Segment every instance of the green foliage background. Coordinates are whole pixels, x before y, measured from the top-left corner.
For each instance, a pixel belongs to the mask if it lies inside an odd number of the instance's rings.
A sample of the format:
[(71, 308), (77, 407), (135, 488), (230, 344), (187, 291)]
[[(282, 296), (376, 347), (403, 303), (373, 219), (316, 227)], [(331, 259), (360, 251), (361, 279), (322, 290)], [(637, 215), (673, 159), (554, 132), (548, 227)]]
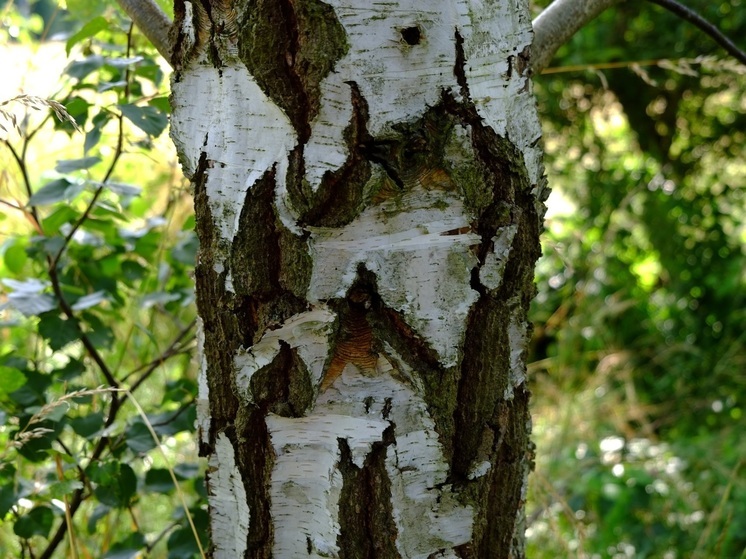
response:
[[(537, 279), (540, 291), (533, 309), (536, 326), (532, 371), (538, 456), (529, 509), (532, 557), (674, 557), (735, 558), (744, 556), (746, 545), (745, 421), (743, 416), (746, 360), (746, 265), (743, 249), (746, 238), (746, 68), (726, 58), (711, 39), (692, 26), (651, 4), (625, 3), (592, 22), (558, 53), (549, 72), (535, 80), (545, 137), (547, 173), (554, 189)], [(745, 49), (746, 13), (739, 0), (715, 2), (687, 1)]]
[[(535, 79), (545, 138), (547, 173), (553, 186), (533, 314), (536, 325), (530, 369), (533, 384), (537, 465), (528, 498), (530, 557), (738, 558), (746, 556), (746, 481), (743, 473), (746, 316), (744, 244), (746, 240), (746, 68), (728, 60), (702, 32), (651, 5), (627, 2), (589, 25), (559, 52), (551, 72)], [(0, 204), (0, 550), (9, 557), (200, 557), (195, 531), (207, 547), (203, 472), (195, 447), (194, 309), (191, 273), (196, 249), (189, 193), (165, 133), (168, 110), (166, 66), (111, 2), (67, 1), (67, 13), (50, 0), (30, 3), (39, 16), (24, 14), (11, 2), (1, 9), (0, 40), (35, 47), (39, 38), (64, 33), (71, 58), (53, 100), (25, 96), (0, 104)], [(738, 42), (746, 30), (746, 13), (739, 0), (713, 2), (688, 2)]]
[[(169, 110), (167, 68), (112, 3), (68, 1), (69, 12), (54, 12), (57, 30), (66, 34), (66, 47), (71, 57), (53, 100), (21, 95), (0, 105), (3, 132), (1, 199), (0, 275), (2, 279), (0, 358), (0, 556), (7, 557), (187, 558), (200, 555), (195, 530), (206, 547), (207, 519), (204, 503), (203, 465), (198, 461), (194, 434), (196, 375), (193, 361), (195, 314), (191, 272), (197, 247), (189, 191), (180, 173), (166, 131)], [(3, 10), (3, 38), (35, 49), (35, 37), (49, 34), (40, 17), (22, 15), (9, 4)]]

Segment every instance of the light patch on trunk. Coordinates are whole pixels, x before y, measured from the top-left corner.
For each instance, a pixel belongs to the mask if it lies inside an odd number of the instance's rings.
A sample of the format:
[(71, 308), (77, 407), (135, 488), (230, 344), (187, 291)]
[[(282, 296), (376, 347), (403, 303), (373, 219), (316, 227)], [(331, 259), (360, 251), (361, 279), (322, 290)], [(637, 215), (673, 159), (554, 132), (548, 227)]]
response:
[(380, 355), (375, 376), (363, 375), (356, 367), (348, 365), (342, 375), (327, 392), (319, 396), (314, 414), (332, 413), (376, 421), (384, 420), (394, 426), (395, 443), (387, 447), (386, 468), (391, 484), (391, 501), (394, 521), (398, 531), (397, 549), (403, 558), (426, 559), (441, 550), (453, 548), (471, 540), (474, 511), (471, 506), (461, 504), (447, 481), (448, 467), (433, 421), (419, 392), (407, 383), (399, 380), (417, 376), (396, 356)]
[(197, 350), (198, 368), (198, 393), (196, 405), (197, 416), (196, 421), (196, 425), (200, 442), (207, 444), (209, 440), (210, 425), (211, 423), (209, 403), (209, 388), (207, 382), (207, 361), (204, 352), (204, 328), (202, 319), (197, 316), (196, 329)]
[[(467, 22), (468, 2), (462, 0), (447, 5), (416, 0), (403, 0), (389, 4), (379, 3), (368, 6), (341, 0), (328, 0), (347, 34), (349, 48), (347, 55), (335, 63), (335, 71), (321, 82), (321, 108), (312, 125), (312, 134), (306, 149), (306, 177), (313, 188), (317, 187), (324, 173), (338, 169), (346, 160), (348, 152), (343, 133), (352, 116), (350, 82), (354, 82), (367, 102), (369, 115), (368, 131), (375, 136), (389, 130), (391, 124), (415, 119), (439, 102), (442, 91), (458, 90), (453, 69), (456, 63), (455, 31)], [(408, 29), (418, 29), (411, 37), (405, 33)]]
[(417, 188), (396, 201), (392, 200), (366, 209), (347, 226), (340, 228), (311, 228), (310, 248), (314, 263), (308, 296), (313, 301), (344, 297), (355, 279), (360, 263), (377, 275), (378, 293), (388, 306), (402, 313), (410, 324), (438, 353), (445, 367), (457, 364), (466, 326), (465, 320), (478, 295), (470, 286), (470, 271), (479, 263), (470, 248), (482, 240), (477, 234), (468, 231), (471, 219), (465, 212), (461, 199), (447, 192), (427, 191)]
[(216, 439), (214, 451), (209, 460), (209, 498), (212, 538), (215, 546), (213, 556), (217, 559), (233, 559), (243, 556), (247, 546), (247, 540), (250, 518), (250, 513), (241, 474), (236, 466), (234, 449), (226, 434), (220, 433)]
[(340, 457), (338, 438), (347, 439), (355, 464), (361, 467), (373, 443), (380, 440), (389, 423), (380, 419), (335, 414), (331, 409), (321, 409), (303, 418), (286, 418), (271, 414), (266, 418), (275, 454), (270, 492), (275, 536), (273, 550), (273, 557), (338, 557), (337, 537), (340, 531), (338, 503), (343, 481), (338, 465)]
[(509, 383), (504, 396), (507, 401), (513, 398), (514, 389), (523, 384), (526, 380), (525, 353), (528, 345), (529, 339), (528, 331), (529, 325), (527, 321), (519, 316), (515, 316), (517, 311), (514, 310), (509, 323), (508, 332), (510, 348), (510, 368)]
[(273, 553), (274, 557), (338, 557), (339, 549), (336, 542), (340, 533), (339, 500), (343, 482), (338, 466), (341, 455), (338, 439), (345, 439), (350, 449), (353, 463), (362, 468), (374, 442), (382, 442), (384, 430), (394, 426), (395, 443), (387, 447), (386, 468), (392, 487), (391, 504), (398, 535), (396, 546), (402, 558), (455, 557), (452, 548), (471, 541), (474, 512), (472, 507), (460, 503), (451, 486), (447, 484), (448, 466), (424, 400), (406, 383), (395, 379), (413, 376), (411, 371), (398, 371), (385, 356), (380, 356), (376, 376), (366, 376), (349, 363), (331, 388), (320, 396), (313, 411), (303, 418), (289, 418), (268, 414), (267, 423), (275, 453), (275, 461), (271, 477), (271, 499), (275, 538)]
[[(329, 0), (347, 33), (349, 49), (345, 57), (335, 63), (335, 71), (322, 81), (320, 110), (312, 124), (312, 133), (305, 150), (306, 178), (314, 189), (318, 186), (325, 172), (338, 170), (347, 158), (348, 150), (343, 135), (352, 115), (350, 83), (354, 81), (367, 102), (370, 118), (367, 129), (375, 136), (390, 130), (391, 124), (413, 120), (439, 102), (442, 91), (451, 91), (457, 98), (462, 95), (453, 70), (456, 64), (456, 29), (461, 34), (467, 63), (464, 69), (471, 99), (485, 123), (503, 137), (508, 137), (522, 151), (531, 182), (535, 184), (540, 180), (543, 168), (541, 147), (537, 145), (541, 134), (528, 72), (518, 57), (532, 42), (530, 19), (523, 2), (485, 2), (481, 0), (461, 0), (444, 5), (414, 0), (402, 0), (387, 7), (380, 3), (368, 9), (340, 0)], [(413, 36), (406, 38), (406, 30), (418, 30)]]
[(533, 39), (530, 15), (526, 9), (526, 3), (520, 0), (500, 1), (470, 0), (470, 22), (461, 30), (464, 38), (463, 48), (466, 60), (465, 72), (471, 98), (484, 122), (500, 135), (509, 138), (523, 154), (530, 181), (534, 185), (540, 180), (543, 170), (541, 149), (538, 145), (541, 133), (527, 65), (519, 57), (520, 53), (526, 52)]
[(262, 368), (270, 364), (280, 351), (280, 342), (284, 342), (296, 350), (308, 369), (314, 387), (320, 381), (329, 350), (328, 338), (336, 315), (324, 305), (313, 310), (295, 315), (289, 319), (279, 328), (266, 332), (259, 342), (247, 349), (239, 349), (234, 359), (234, 365), (236, 372), (236, 385), (239, 393), (248, 403), (253, 401), (250, 382), (253, 375)]
[(518, 229), (518, 225), (510, 225), (499, 229), (496, 235), (492, 238), (493, 248), (487, 255), (484, 263), (480, 269), (479, 274), (480, 283), (491, 290), (497, 289), (501, 285), (504, 271), (509, 257), (513, 241)]
[[(221, 245), (225, 257), (235, 235), (247, 192), (263, 175), (274, 168), (278, 195), (285, 190), (289, 151), (295, 146), (297, 138), (293, 126), (282, 110), (266, 96), (245, 67), (227, 66), (219, 69), (206, 65), (192, 66), (172, 85), (174, 104), (171, 120), (172, 137), (181, 156), (185, 174), (192, 178), (203, 154), (206, 159), (206, 189), (213, 219), (223, 241)], [(281, 216), (293, 228), (295, 221), (287, 208), (281, 207)], [(222, 265), (222, 260), (216, 259), (216, 266)]]

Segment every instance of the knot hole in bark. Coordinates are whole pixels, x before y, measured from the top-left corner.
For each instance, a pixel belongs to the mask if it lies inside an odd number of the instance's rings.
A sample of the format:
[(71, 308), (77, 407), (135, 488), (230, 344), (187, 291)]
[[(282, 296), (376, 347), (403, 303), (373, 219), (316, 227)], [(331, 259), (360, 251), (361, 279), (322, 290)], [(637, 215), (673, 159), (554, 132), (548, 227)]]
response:
[(418, 45), (421, 41), (421, 29), (417, 26), (410, 27), (404, 28), (401, 31), (401, 36), (404, 42), (411, 46)]

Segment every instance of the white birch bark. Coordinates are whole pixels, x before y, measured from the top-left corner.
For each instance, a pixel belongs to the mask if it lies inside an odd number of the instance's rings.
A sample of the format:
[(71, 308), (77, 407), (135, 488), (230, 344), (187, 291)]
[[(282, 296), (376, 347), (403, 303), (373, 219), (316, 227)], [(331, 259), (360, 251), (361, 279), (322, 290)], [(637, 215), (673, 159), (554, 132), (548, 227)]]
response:
[[(329, 0), (325, 3), (344, 38), (344, 52), (314, 86), (302, 81), (304, 30), (304, 4), (293, 0), (278, 2), (290, 29), (283, 63), (287, 84), (301, 83), (309, 115), (297, 110), (241, 43), (261, 6), (213, 0), (209, 19), (202, 5), (185, 0), (176, 9), (180, 34), (173, 94), (172, 132), (186, 174), (195, 181), (202, 247), (197, 281), (203, 322), (199, 415), (202, 450), (210, 455), (209, 494), (215, 557), (339, 557), (344, 543), (350, 487), (358, 477), (370, 474), (387, 497), (370, 496), (386, 513), (394, 542), (387, 555), (411, 558), (477, 556), (484, 547), (490, 492), (496, 492), (501, 442), (514, 427), (527, 438), (528, 425), (508, 426), (515, 390), (525, 391), (526, 310), (531, 282), (514, 280), (526, 267), (516, 264), (525, 246), (536, 249), (543, 194), (539, 129), (527, 71), (531, 26), (524, 0), (403, 0), (374, 4), (353, 0)], [(446, 136), (437, 169), (416, 169), (363, 148), (417, 144), (403, 127), (425, 122), (436, 108), (454, 125), (432, 133)], [(327, 191), (334, 176), (366, 157), (361, 202), (331, 223), (311, 218), (299, 190), (309, 201)], [(475, 364), (478, 343), (472, 339), (482, 307), (502, 310), (503, 365)], [(482, 397), (469, 383), (481, 366), (506, 379), (491, 404), (473, 404)], [(278, 262), (279, 272), (266, 272), (261, 265), (239, 270), (245, 239), (270, 224), (254, 262)], [(520, 556), (521, 497), (516, 499), (510, 518), (509, 548), (493, 556)], [(517, 471), (518, 492), (524, 492), (530, 452), (527, 448), (513, 449), (524, 463)], [(438, 402), (432, 370), (449, 380), (450, 402)], [(248, 289), (264, 273), (277, 276), (265, 290), (282, 303)], [(494, 219), (492, 210), (520, 199), (529, 202)], [(472, 425), (480, 431), (462, 444), (455, 428)], [(303, 281), (291, 279), (303, 259), (309, 261)], [(258, 208), (267, 184), (272, 190), (267, 209)], [(461, 413), (456, 398), (462, 393), (472, 400)], [(504, 142), (506, 152), (490, 152), (489, 142)], [(256, 449), (267, 455), (253, 466)], [(511, 200), (498, 200), (501, 188)]]

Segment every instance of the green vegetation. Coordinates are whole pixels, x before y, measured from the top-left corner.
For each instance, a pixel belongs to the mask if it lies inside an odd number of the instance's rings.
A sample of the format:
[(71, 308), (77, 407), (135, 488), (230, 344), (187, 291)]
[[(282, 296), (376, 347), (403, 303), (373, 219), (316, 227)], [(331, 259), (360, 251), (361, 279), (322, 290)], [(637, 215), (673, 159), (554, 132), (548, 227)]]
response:
[[(66, 48), (74, 53), (53, 100), (25, 95), (6, 100), (0, 105), (3, 145), (1, 149), (0, 276), (2, 280), (0, 362), (0, 553), (4, 557), (91, 557), (120, 558), (142, 556), (185, 558), (200, 553), (188, 517), (199, 533), (206, 534), (203, 467), (197, 460), (195, 435), (194, 296), (189, 273), (193, 266), (196, 248), (190, 197), (166, 134), (168, 106), (166, 79), (152, 52), (115, 11), (102, 4), (67, 42)], [(5, 26), (6, 36), (24, 38), (24, 32)], [(12, 27), (20, 21), (15, 16), (3, 22)]]
[[(547, 171), (553, 188), (533, 311), (536, 328), (530, 371), (533, 384), (537, 465), (529, 496), (529, 557), (741, 558), (746, 550), (745, 400), (746, 338), (746, 204), (746, 68), (728, 60), (701, 32), (652, 6), (627, 3), (591, 24), (561, 50), (553, 66), (577, 69), (541, 76), (536, 87), (544, 123)], [(200, 554), (189, 518), (206, 547), (205, 464), (198, 460), (194, 427), (196, 387), (192, 270), (196, 248), (190, 197), (165, 131), (168, 109), (167, 82), (153, 51), (108, 2), (67, 1), (77, 19), (48, 9), (42, 16), (23, 17), (10, 2), (0, 10), (0, 41), (33, 47), (40, 36), (67, 29), (71, 61), (54, 96), (0, 99), (0, 548), (8, 557), (199, 558)], [(689, 2), (739, 42), (746, 32), (746, 12), (737, 0)]]
[[(532, 310), (537, 325), (532, 366), (537, 464), (528, 513), (531, 518), (529, 542), (532, 557), (564, 557), (739, 558), (746, 548), (746, 492), (744, 428), (746, 343), (746, 260), (744, 253), (746, 213), (746, 68), (724, 58), (713, 42), (692, 27), (655, 8), (631, 4), (592, 23), (561, 50), (553, 66), (581, 68), (542, 76), (536, 80), (545, 137), (547, 171), (553, 191), (537, 280), (540, 292)], [(713, 3), (688, 1), (738, 42), (746, 30), (746, 14), (737, 1)]]

